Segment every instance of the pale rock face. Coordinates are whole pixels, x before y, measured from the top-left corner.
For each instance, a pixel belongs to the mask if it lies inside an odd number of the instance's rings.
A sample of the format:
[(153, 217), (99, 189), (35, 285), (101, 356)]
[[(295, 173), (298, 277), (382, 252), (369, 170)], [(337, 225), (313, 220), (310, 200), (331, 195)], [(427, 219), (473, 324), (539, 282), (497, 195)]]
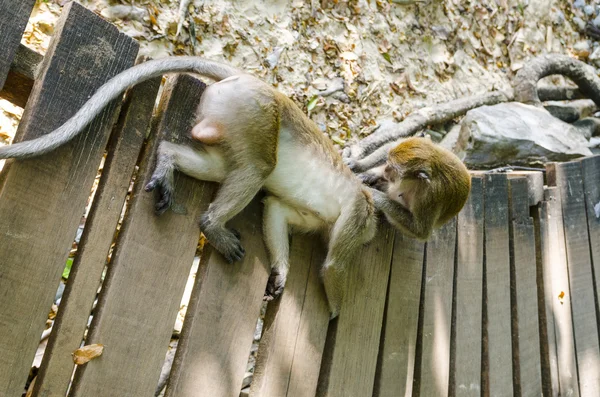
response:
[(550, 115), (545, 109), (514, 102), (485, 106), (469, 111), (462, 122), (459, 137), (452, 150), (471, 168), (487, 168), (508, 165), (538, 165), (551, 161), (568, 161), (579, 157), (592, 155), (589, 144), (581, 130)]

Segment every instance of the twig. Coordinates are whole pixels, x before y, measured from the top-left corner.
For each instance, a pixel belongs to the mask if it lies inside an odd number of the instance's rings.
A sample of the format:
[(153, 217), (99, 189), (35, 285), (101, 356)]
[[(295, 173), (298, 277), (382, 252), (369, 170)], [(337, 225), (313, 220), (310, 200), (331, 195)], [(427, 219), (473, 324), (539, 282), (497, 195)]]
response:
[(494, 91), (487, 94), (464, 98), (433, 106), (420, 109), (406, 117), (401, 123), (391, 122), (383, 123), (370, 135), (355, 145), (345, 148), (344, 155), (346, 163), (356, 172), (360, 172), (382, 163), (386, 158), (388, 149), (396, 143), (381, 146), (389, 142), (411, 135), (428, 126), (444, 123), (462, 115), (471, 109), (486, 105), (492, 105), (511, 100), (510, 95), (499, 91)]

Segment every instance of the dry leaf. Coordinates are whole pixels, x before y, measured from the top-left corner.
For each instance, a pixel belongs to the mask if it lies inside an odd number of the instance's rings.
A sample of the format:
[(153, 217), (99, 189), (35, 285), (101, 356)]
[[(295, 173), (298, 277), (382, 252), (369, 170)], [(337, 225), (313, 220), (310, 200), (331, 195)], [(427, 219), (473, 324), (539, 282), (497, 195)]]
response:
[(565, 303), (564, 302), (564, 299), (565, 295), (564, 291), (561, 291), (559, 295), (558, 294), (558, 298), (561, 304)]
[(102, 355), (104, 347), (102, 344), (94, 344), (90, 345), (86, 345), (81, 348), (76, 350), (73, 354), (73, 360), (76, 365), (82, 365), (99, 356)]

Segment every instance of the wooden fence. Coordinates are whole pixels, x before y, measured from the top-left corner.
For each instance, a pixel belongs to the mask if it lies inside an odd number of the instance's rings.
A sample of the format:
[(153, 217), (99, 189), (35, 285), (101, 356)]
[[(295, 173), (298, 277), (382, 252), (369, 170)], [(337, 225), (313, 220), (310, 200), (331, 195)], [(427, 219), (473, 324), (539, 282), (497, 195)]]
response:
[[(268, 305), (250, 395), (358, 397), (373, 396), (600, 396), (599, 308), (600, 268), (600, 156), (579, 161), (548, 165), (545, 184), (542, 173), (474, 174), (471, 196), (462, 212), (424, 244), (405, 237), (382, 222), (376, 240), (364, 248), (348, 273), (348, 298), (338, 319), (330, 322), (318, 274), (325, 250), (313, 237), (292, 235), (291, 270), (284, 296)], [(32, 396), (153, 396), (199, 239), (198, 218), (209, 202), (216, 186), (178, 175), (174, 209), (161, 217), (153, 215), (154, 196), (141, 189), (151, 172), (155, 147), (160, 140), (184, 141), (204, 84), (188, 75), (168, 79), (155, 109), (160, 80), (149, 81), (129, 91), (123, 103), (112, 103), (78, 139), (50, 154), (26, 161), (8, 161), (0, 177), (0, 397), (21, 396), (58, 284), (105, 150), (108, 155), (35, 384), (29, 388)], [(31, 139), (51, 131), (70, 117), (103, 82), (134, 63), (139, 48), (134, 41), (76, 3), (66, 5), (46, 56), (42, 57), (18, 44), (35, 0), (0, 0), (0, 96), (26, 108), (15, 140)], [(165, 395), (170, 396), (238, 396), (241, 387), (270, 269), (261, 236), (261, 206), (258, 198), (231, 223), (240, 230), (247, 253), (243, 262), (228, 265), (207, 246), (204, 250)], [(83, 342), (104, 344), (103, 355), (76, 369), (71, 355)], [(103, 273), (132, 178), (136, 179), (105, 277)], [(100, 285), (101, 291), (88, 329), (87, 323)]]

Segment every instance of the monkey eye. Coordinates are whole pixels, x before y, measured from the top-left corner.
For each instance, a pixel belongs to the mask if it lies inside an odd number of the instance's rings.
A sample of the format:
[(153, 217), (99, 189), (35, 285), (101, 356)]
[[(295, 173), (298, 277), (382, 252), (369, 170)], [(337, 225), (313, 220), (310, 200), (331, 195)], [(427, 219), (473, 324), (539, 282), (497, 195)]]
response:
[(430, 177), (429, 175), (426, 171), (420, 170), (422, 171), (418, 171), (416, 175), (418, 179), (424, 180), (429, 182), (430, 181)]

